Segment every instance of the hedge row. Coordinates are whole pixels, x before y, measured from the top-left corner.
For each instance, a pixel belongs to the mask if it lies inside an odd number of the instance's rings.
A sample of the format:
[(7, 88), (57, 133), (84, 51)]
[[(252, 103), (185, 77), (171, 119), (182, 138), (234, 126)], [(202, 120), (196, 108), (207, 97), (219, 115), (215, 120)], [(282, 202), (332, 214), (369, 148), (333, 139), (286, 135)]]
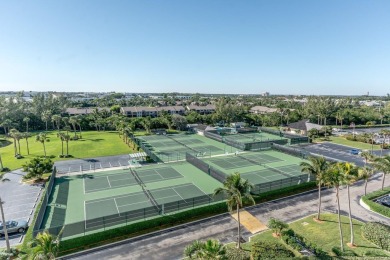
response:
[(370, 193), (362, 197), (362, 201), (370, 207), (370, 209), (380, 214), (390, 218), (390, 208), (375, 202), (373, 200), (379, 197), (383, 196), (387, 194), (390, 194), (390, 187), (387, 187), (383, 189), (385, 190), (381, 190)]
[[(119, 240), (144, 234), (193, 220), (222, 213), (227, 212), (226, 202), (220, 202), (220, 203), (192, 209), (167, 216), (161, 216), (161, 217), (144, 221), (92, 234), (81, 237), (74, 238), (61, 241), (60, 246), (60, 251), (62, 255), (70, 252), (83, 250), (95, 246), (108, 243)], [(258, 203), (272, 200), (312, 189), (316, 186), (314, 182), (310, 182), (264, 193), (259, 195), (254, 196), (255, 201)], [(84, 245), (81, 248), (80, 245)]]
[(369, 222), (363, 225), (362, 232), (364, 237), (378, 246), (382, 249), (389, 251), (390, 251), (390, 226), (385, 225), (385, 224), (374, 222)]
[(287, 231), (282, 232), (282, 238), (285, 243), (293, 248), (298, 251), (300, 251), (304, 249), (307, 249), (312, 252), (318, 257), (327, 256), (327, 253), (320, 248), (319, 246), (296, 233), (291, 229), (285, 230)]
[(283, 245), (278, 243), (274, 243), (263, 241), (259, 241), (261, 242), (256, 242), (252, 244), (251, 251), (251, 259), (257, 260), (258, 259), (285, 259), (294, 257), (294, 254)]

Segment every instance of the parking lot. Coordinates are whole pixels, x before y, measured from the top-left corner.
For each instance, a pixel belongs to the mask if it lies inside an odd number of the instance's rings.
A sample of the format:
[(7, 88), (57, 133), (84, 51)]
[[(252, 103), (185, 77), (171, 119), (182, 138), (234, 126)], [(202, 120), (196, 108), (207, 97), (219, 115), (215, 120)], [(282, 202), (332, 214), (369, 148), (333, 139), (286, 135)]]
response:
[(126, 154), (127, 155), (110, 156), (104, 157), (100, 157), (85, 159), (78, 159), (56, 162), (55, 165), (59, 174), (65, 174), (75, 172), (91, 171), (115, 167), (123, 167), (129, 165), (130, 156)]
[(364, 159), (360, 156), (351, 154), (351, 150), (355, 148), (347, 146), (325, 142), (324, 143), (307, 145), (303, 149), (312, 153), (320, 155), (342, 161), (346, 161), (355, 163), (358, 166), (363, 166), (364, 164)]
[[(15, 170), (4, 175), (5, 182), (0, 182), (0, 196), (4, 202), (3, 207), (6, 221), (11, 220), (16, 220), (14, 221), (22, 220), (27, 221), (30, 225), (36, 206), (39, 202), (40, 194), (41, 196), (42, 185), (34, 185), (22, 184), (21, 182), (22, 176), (25, 174), (20, 170)], [(21, 243), (24, 235), (24, 233), (20, 234), (9, 234), (10, 242), (11, 246), (16, 245)], [(0, 238), (0, 248), (5, 247), (6, 245), (4, 237)]]

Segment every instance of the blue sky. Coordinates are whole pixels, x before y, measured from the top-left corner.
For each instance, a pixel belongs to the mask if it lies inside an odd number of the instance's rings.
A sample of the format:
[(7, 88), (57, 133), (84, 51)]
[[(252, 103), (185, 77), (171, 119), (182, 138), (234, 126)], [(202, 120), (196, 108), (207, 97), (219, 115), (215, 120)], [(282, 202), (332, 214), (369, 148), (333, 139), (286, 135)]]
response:
[(390, 91), (390, 1), (328, 0), (324, 1), (276, 0), (239, 1), (219, 0), (174, 1), (168, 0), (150, 1), (146, 0), (122, 1), (78, 0), (36, 1), (0, 1), (0, 91), (14, 90), (63, 91), (166, 92), (235, 93), (251, 94), (268, 91), (272, 94), (363, 94), (384, 95)]

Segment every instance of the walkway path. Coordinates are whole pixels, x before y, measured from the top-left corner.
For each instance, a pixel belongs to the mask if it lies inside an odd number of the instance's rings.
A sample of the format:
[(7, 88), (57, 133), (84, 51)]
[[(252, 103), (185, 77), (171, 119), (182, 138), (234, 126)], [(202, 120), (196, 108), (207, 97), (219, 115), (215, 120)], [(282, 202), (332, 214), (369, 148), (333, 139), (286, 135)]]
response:
[[(137, 259), (181, 259), (184, 248), (193, 241), (199, 239), (215, 238), (225, 243), (235, 241), (236, 237), (236, 221), (228, 214), (224, 214), (219, 216), (176, 228), (166, 231), (148, 235), (143, 237), (128, 240), (115, 245), (110, 245), (100, 250), (96, 250), (89, 252), (85, 252), (80, 256), (72, 259)], [(282, 220), (288, 222), (313, 214), (317, 211), (317, 192), (311, 192), (257, 205), (246, 209), (263, 223), (267, 223), (270, 217), (274, 217)], [(359, 205), (360, 196), (364, 193), (364, 183), (360, 182), (350, 188), (352, 201), (351, 205), (353, 217), (363, 221), (379, 221), (390, 225), (390, 220), (375, 213), (370, 212)], [(336, 212), (336, 208), (335, 197), (333, 189), (323, 190), (323, 209), (332, 212)], [(368, 192), (380, 189), (381, 185), (381, 175), (377, 175), (368, 183)], [(347, 202), (346, 187), (340, 191), (340, 201), (343, 214), (347, 215)], [(246, 240), (251, 235), (249, 232), (244, 232), (243, 235)], [(385, 186), (390, 186), (390, 178), (386, 178)]]

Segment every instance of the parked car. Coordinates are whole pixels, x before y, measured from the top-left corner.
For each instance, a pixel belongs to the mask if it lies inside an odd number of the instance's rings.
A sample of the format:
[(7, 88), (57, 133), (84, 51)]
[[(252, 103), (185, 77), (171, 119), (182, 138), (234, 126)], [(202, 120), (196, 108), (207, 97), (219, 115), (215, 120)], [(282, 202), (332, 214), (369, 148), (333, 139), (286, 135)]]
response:
[(358, 149), (351, 149), (350, 153), (354, 155), (358, 155), (362, 152)]
[[(25, 221), (6, 221), (5, 224), (6, 222), (7, 233), (21, 233), (25, 231), (28, 227), (28, 223)], [(4, 223), (0, 222), (0, 236), (3, 236), (4, 234), (3, 224)]]

